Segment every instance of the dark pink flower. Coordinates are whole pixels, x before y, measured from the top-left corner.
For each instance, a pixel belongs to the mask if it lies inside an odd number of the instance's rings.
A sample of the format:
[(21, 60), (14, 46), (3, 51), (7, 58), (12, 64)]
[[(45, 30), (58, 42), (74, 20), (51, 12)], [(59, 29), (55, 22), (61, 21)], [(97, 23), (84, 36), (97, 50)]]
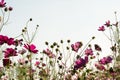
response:
[(0, 35), (0, 45), (3, 45), (5, 43), (9, 45), (14, 45), (14, 38), (9, 38), (6, 36)]
[(37, 53), (38, 51), (37, 49), (36, 51), (36, 46), (33, 44), (24, 44), (24, 47), (28, 50), (33, 53)]
[(75, 62), (74, 69), (78, 69), (85, 66), (86, 64), (87, 62), (88, 64), (88, 57), (86, 55), (84, 59), (82, 58), (77, 59)]
[(76, 42), (76, 43), (71, 45), (73, 51), (78, 52), (79, 48), (81, 48), (82, 44), (82, 42)]
[(3, 7), (1, 8), (5, 7), (6, 2), (3, 1), (5, 0), (1, 0), (0, 3), (0, 7)]
[(111, 26), (109, 19), (108, 21), (105, 22), (107, 23), (103, 24), (108, 27)]
[(105, 31), (105, 27), (104, 26), (100, 26), (102, 27), (99, 27), (98, 31)]
[(14, 43), (14, 39), (13, 38), (9, 38), (7, 42), (8, 45), (13, 45)]
[(90, 47), (90, 49), (87, 48), (85, 51), (85, 53), (87, 56), (92, 55), (93, 55), (93, 51)]
[(3, 66), (9, 66), (11, 64), (11, 60), (8, 58), (4, 58), (3, 61)]
[(99, 60), (99, 63), (104, 65), (112, 62), (112, 58), (109, 56), (107, 57), (103, 57), (103, 58)]
[(39, 66), (40, 62), (41, 61), (36, 61), (35, 64), (35, 66)]
[(11, 56), (17, 56), (17, 51), (15, 49), (11, 48), (7, 48), (4, 52), (3, 50), (4, 54), (5, 52), (4, 57), (7, 58)]
[(42, 53), (44, 53), (48, 56), (50, 57), (48, 58), (54, 58), (56, 56), (50, 51), (52, 50), (47, 49), (42, 51), (44, 52)]

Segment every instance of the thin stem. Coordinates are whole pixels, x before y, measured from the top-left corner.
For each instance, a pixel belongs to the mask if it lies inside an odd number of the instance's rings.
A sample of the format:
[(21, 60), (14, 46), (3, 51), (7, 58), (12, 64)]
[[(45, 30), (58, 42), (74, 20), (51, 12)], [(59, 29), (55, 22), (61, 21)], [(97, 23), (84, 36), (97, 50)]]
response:
[(32, 42), (37, 32), (38, 27), (37, 27), (30, 41), (30, 44)]

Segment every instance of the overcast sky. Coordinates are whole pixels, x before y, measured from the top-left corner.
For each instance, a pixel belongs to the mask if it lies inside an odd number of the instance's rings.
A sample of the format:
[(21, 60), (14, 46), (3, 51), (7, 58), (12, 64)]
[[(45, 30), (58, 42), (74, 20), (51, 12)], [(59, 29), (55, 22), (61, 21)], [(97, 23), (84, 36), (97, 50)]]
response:
[(119, 20), (120, 12), (120, 0), (6, 0), (7, 4), (13, 7), (13, 11), (11, 13), (10, 19), (8, 25), (4, 27), (2, 33), (11, 36), (18, 36), (16, 35), (20, 34), (21, 30), (25, 25), (25, 24), (29, 18), (33, 18), (33, 22), (31, 23), (30, 24), (29, 29), (30, 27), (30, 32), (33, 32), (35, 28), (35, 27), (38, 23), (40, 25), (39, 30), (39, 32), (38, 32), (35, 40), (34, 43), (37, 43), (37, 46), (43, 46), (45, 41), (51, 42), (58, 41), (62, 39), (65, 40), (70, 39), (73, 41), (82, 41), (88, 43), (85, 41), (89, 41), (89, 40), (92, 36), (96, 36), (96, 39), (98, 43), (102, 44), (101, 46), (109, 44), (109, 42), (107, 43), (106, 39), (103, 34), (97, 31), (98, 27), (102, 25), (105, 21), (110, 20), (114, 22), (114, 11), (117, 11), (118, 13), (118, 18)]

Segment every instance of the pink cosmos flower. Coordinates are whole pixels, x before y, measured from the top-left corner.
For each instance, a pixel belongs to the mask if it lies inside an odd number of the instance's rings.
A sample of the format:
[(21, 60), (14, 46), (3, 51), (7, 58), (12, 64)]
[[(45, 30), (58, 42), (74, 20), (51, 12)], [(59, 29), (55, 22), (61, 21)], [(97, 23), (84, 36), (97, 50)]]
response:
[(20, 58), (19, 60), (18, 58), (18, 63), (23, 64), (25, 64), (25, 59), (24, 58)]
[(14, 45), (14, 39), (13, 38), (9, 38), (6, 36), (0, 35), (0, 45), (3, 45), (5, 43), (9, 45)]
[(105, 22), (107, 23), (103, 24), (108, 27), (110, 26), (110, 21), (109, 20)]
[(112, 58), (109, 56), (107, 57), (103, 57), (103, 58), (99, 60), (99, 63), (104, 65), (112, 62)]
[(36, 46), (33, 44), (24, 44), (24, 47), (31, 52), (36, 54), (38, 51), (37, 49), (36, 51)]
[(105, 27), (104, 26), (100, 26), (102, 27), (99, 27), (98, 31), (105, 31)]
[(81, 42), (76, 42), (76, 43), (71, 45), (73, 51), (78, 52), (79, 48), (81, 48), (82, 44)]
[(44, 52), (42, 53), (44, 53), (48, 56), (50, 57), (48, 58), (54, 58), (56, 56), (50, 51), (52, 50), (47, 49), (42, 51)]
[(0, 2), (0, 6), (1, 8), (5, 7), (6, 2), (3, 1), (5, 0), (1, 0)]
[(93, 51), (90, 47), (90, 49), (87, 48), (85, 51), (85, 53), (87, 56), (92, 55), (93, 55)]
[(106, 70), (104, 66), (100, 64), (97, 64), (96, 62), (95, 66), (97, 69), (102, 70)]
[(83, 58), (79, 58), (77, 61), (76, 59), (74, 67), (76, 69), (78, 69), (85, 66), (86, 64), (87, 62), (88, 64), (88, 56), (85, 56), (84, 60)]
[(41, 61), (36, 61), (35, 64), (35, 66), (39, 66), (40, 62)]
[(17, 51), (15, 49), (11, 48), (8, 48), (4, 51), (2, 52), (6, 53), (4, 55), (5, 58), (9, 58), (11, 56), (17, 56)]

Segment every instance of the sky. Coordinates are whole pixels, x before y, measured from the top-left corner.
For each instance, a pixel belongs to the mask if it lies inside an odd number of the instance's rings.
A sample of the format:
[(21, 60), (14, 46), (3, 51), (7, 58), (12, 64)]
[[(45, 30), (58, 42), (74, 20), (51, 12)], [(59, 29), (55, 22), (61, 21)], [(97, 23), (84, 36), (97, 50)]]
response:
[(77, 41), (81, 41), (85, 42), (82, 44), (85, 44), (90, 40), (92, 36), (95, 36), (96, 37), (96, 41), (95, 42), (100, 44), (106, 51), (105, 53), (104, 51), (104, 55), (106, 54), (109, 44), (110, 44), (106, 37), (100, 32), (97, 31), (98, 27), (105, 23), (105, 21), (110, 20), (114, 22), (115, 21), (114, 12), (115, 11), (117, 11), (118, 15), (118, 19), (120, 16), (120, 4), (119, 6), (120, 0), (4, 0), (8, 3), (6, 4), (13, 7), (13, 11), (11, 13), (10, 18), (8, 24), (3, 28), (2, 33), (3, 34), (14, 37), (20, 34), (22, 29), (23, 27), (24, 29), (26, 22), (30, 19), (28, 18), (32, 18), (33, 20), (29, 25), (29, 30), (31, 33), (34, 32), (36, 25), (39, 25), (39, 29), (35, 38), (34, 43), (41, 49), (42, 49), (45, 41), (52, 42), (56, 41), (60, 41), (61, 39), (65, 40), (69, 39), (74, 42)]

